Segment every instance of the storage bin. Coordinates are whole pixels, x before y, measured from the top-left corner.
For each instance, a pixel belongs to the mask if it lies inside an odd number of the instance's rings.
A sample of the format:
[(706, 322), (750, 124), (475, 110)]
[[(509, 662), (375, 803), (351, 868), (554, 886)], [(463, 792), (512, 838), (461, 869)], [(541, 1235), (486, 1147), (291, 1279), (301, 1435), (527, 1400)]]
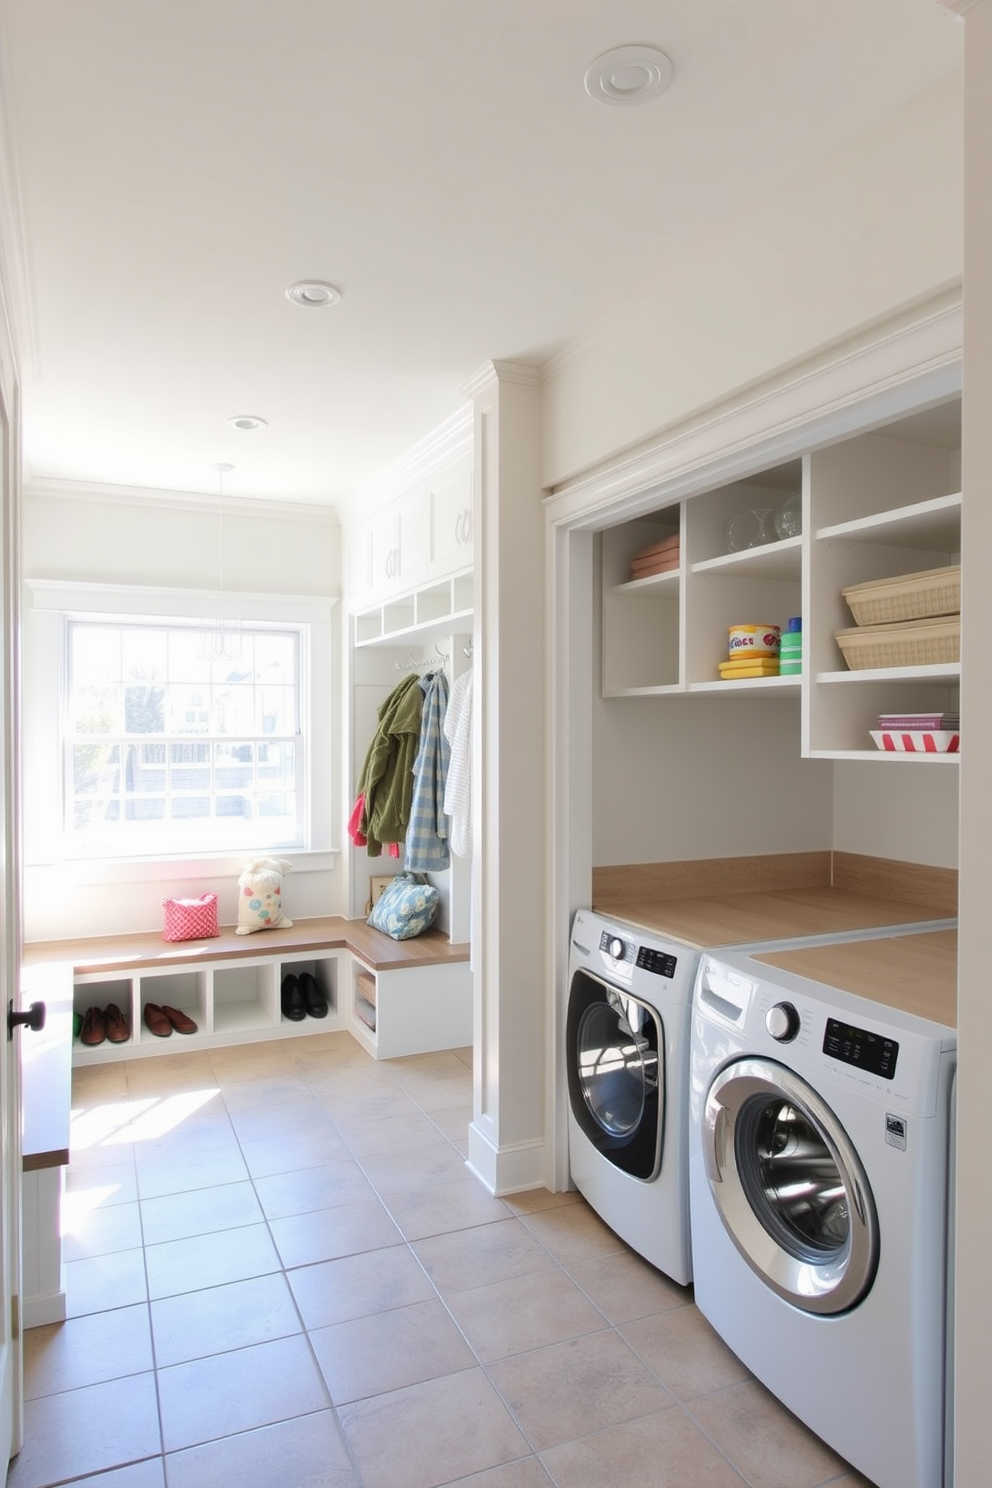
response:
[(855, 621), (859, 626), (880, 624), (956, 614), (960, 612), (960, 565), (956, 565), (856, 584), (841, 591), (850, 608)]
[(842, 630), (834, 634), (849, 668), (856, 670), (908, 666), (921, 666), (960, 662), (960, 615), (932, 619), (911, 621), (902, 624), (865, 626)]

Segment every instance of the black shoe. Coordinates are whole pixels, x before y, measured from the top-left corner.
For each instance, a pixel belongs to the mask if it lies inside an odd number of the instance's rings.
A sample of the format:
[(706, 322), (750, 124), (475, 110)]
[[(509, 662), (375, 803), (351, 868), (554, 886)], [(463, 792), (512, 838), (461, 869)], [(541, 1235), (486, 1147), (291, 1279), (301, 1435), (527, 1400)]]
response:
[(281, 989), (281, 1008), (283, 1016), (293, 1021), (301, 1021), (306, 1017), (307, 1008), (297, 975), (289, 974), (283, 978)]
[(322, 1018), (328, 1016), (329, 1006), (327, 999), (321, 990), (314, 975), (308, 972), (302, 972), (299, 977), (300, 990), (305, 1004), (306, 1011), (311, 1017)]

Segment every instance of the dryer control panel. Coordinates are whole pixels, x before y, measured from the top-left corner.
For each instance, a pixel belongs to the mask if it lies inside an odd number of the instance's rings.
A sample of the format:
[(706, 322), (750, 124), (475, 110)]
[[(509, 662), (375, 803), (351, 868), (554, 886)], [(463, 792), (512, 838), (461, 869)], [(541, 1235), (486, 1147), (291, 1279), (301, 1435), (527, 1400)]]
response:
[(894, 1079), (899, 1048), (897, 1041), (831, 1017), (826, 1020), (823, 1044), (824, 1053), (847, 1064), (854, 1065), (889, 1080)]

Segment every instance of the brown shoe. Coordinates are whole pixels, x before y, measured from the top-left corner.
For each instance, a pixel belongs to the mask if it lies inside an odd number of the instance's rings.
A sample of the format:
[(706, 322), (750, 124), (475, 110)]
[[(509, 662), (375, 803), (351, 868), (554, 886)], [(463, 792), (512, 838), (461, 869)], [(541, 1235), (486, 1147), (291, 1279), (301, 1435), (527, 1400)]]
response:
[(91, 1007), (85, 1013), (80, 1034), (80, 1042), (85, 1045), (94, 1046), (101, 1044), (107, 1036), (104, 1014), (98, 1007)]
[(163, 1004), (161, 1011), (176, 1032), (182, 1034), (195, 1034), (198, 1030), (198, 1026), (193, 1020), (180, 1010)]
[(172, 1034), (172, 1025), (161, 1007), (150, 1003), (146, 1003), (143, 1012), (144, 1022), (153, 1035), (160, 1037), (166, 1037)]
[(103, 1014), (106, 1038), (113, 1043), (121, 1043), (127, 1041), (130, 1037), (130, 1029), (128, 1021), (119, 1007), (115, 1004), (111, 1004), (106, 1007)]

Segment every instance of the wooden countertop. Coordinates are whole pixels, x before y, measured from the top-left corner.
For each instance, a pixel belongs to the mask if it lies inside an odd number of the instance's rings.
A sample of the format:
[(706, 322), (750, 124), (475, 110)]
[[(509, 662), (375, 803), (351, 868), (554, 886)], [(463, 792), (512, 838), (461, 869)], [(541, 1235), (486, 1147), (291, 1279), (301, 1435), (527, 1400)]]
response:
[(164, 969), (173, 963), (209, 962), (347, 948), (377, 972), (470, 959), (470, 945), (463, 943), (451, 944), (444, 932), (433, 928), (409, 940), (397, 941), (361, 921), (334, 916), (296, 920), (291, 928), (280, 927), (239, 937), (233, 927), (224, 927), (218, 937), (178, 942), (163, 942), (160, 931), (87, 939), (27, 943), (23, 949), (24, 967), (68, 965), (74, 974), (97, 973), (111, 975), (135, 970)]
[(955, 1029), (957, 1025), (957, 930), (942, 931), (757, 954), (753, 959)]
[(830, 886), (643, 901), (612, 901), (607, 905), (593, 905), (594, 910), (652, 932), (668, 936), (700, 949), (768, 940), (837, 933), (891, 925), (913, 924), (945, 917), (932, 907)]

